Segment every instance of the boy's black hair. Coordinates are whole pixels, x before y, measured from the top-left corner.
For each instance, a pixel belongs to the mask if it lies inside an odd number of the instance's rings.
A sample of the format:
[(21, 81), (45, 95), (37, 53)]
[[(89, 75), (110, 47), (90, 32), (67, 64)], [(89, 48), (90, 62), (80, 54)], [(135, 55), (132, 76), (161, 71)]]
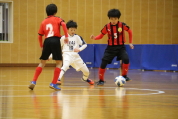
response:
[(77, 23), (72, 20), (70, 20), (66, 23), (67, 29), (72, 28), (77, 28)]
[(57, 6), (54, 4), (50, 4), (46, 6), (46, 10), (47, 16), (54, 15), (56, 12), (57, 14)]
[(121, 15), (121, 13), (119, 9), (111, 9), (108, 11), (108, 15), (109, 19), (111, 17), (117, 17), (119, 19)]

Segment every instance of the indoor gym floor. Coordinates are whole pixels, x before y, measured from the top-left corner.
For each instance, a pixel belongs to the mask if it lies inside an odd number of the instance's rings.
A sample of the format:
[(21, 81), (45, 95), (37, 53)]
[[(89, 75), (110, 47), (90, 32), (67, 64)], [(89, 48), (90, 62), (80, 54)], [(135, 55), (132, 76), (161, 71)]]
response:
[[(30, 91), (28, 88), (29, 82), (33, 77), (35, 67), (0, 67), (0, 118), (3, 119), (178, 119), (178, 72), (167, 72), (149, 71), (133, 70), (129, 70), (129, 77), (133, 79), (132, 81), (128, 82), (122, 87), (117, 87), (114, 83), (114, 78), (119, 75), (119, 69), (110, 69), (106, 70), (105, 77), (106, 84), (103, 86), (97, 86), (95, 85), (91, 86), (87, 83), (80, 80), (82, 76), (82, 72), (77, 72), (72, 68), (67, 71), (64, 79), (61, 86), (62, 91), (55, 91), (49, 88), (49, 84), (52, 80), (54, 67), (45, 67), (40, 76), (36, 86), (34, 90)], [(94, 81), (98, 81), (98, 68), (90, 69), (90, 78), (94, 80)]]

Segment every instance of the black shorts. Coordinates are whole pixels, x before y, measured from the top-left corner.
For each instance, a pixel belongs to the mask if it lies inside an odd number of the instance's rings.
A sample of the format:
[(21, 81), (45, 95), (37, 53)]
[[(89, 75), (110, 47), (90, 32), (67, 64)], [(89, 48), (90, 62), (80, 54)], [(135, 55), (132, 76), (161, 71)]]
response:
[(122, 60), (129, 60), (128, 53), (127, 55), (126, 49), (124, 45), (119, 45), (115, 46), (107, 46), (107, 48), (105, 50), (104, 55), (102, 59), (103, 60), (107, 61), (109, 65), (110, 64), (116, 55), (117, 59), (116, 58), (117, 61)]
[(52, 52), (53, 58), (53, 60), (62, 60), (62, 54), (60, 41), (60, 37), (48, 37), (50, 38), (46, 38), (44, 41), (42, 54), (40, 58), (42, 60), (47, 60)]

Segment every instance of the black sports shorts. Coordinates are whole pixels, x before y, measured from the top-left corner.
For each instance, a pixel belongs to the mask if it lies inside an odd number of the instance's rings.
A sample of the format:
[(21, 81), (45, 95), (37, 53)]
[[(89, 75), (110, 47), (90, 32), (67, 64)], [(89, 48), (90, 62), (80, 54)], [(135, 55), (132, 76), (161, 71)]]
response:
[(129, 60), (128, 53), (127, 55), (126, 49), (124, 45), (110, 46), (108, 45), (106, 49), (105, 50), (104, 55), (102, 59), (103, 60), (107, 61), (109, 65), (110, 64), (116, 55), (117, 58), (116, 61), (117, 59), (117, 61), (125, 59), (123, 60)]
[(42, 60), (48, 60), (49, 57), (52, 52), (53, 58), (53, 60), (62, 60), (62, 54), (60, 41), (60, 37), (48, 37), (50, 38), (46, 38), (44, 41), (42, 54), (40, 58)]

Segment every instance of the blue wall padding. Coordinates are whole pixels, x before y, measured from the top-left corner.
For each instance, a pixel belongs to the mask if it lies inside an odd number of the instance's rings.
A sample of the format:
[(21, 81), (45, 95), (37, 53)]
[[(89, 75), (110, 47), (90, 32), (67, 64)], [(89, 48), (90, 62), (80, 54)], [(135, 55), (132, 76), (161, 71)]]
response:
[[(129, 45), (126, 45), (126, 49), (129, 56), (130, 62), (130, 69), (137, 69), (156, 70), (171, 70), (178, 71), (178, 45), (157, 45), (151, 44), (147, 45), (143, 44), (144, 45), (134, 45), (134, 49), (130, 49)], [(107, 44), (88, 44), (87, 48), (81, 52), (79, 53), (84, 61), (86, 63), (88, 67), (99, 67), (101, 63), (102, 58), (105, 50), (107, 46)], [(112, 62), (112, 63), (107, 65), (107, 68), (119, 68), (120, 66), (120, 65), (119, 61), (116, 61), (116, 57)]]

